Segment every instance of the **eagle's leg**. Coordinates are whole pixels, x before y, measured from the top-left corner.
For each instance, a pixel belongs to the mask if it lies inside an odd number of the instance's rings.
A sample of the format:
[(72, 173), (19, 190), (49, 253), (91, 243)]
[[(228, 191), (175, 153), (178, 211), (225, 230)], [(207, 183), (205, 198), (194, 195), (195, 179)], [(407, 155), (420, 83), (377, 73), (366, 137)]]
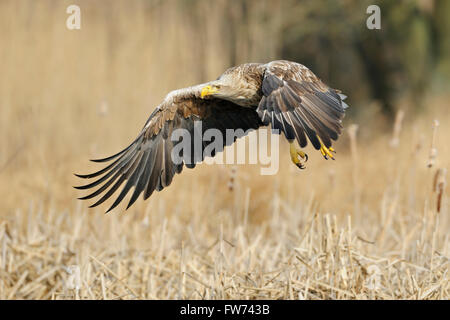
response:
[[(292, 162), (299, 168), (301, 169), (305, 169), (306, 168), (304, 164), (307, 160), (308, 162), (308, 155), (299, 148), (297, 148), (295, 144), (295, 140), (291, 141), (289, 141), (290, 145), (290, 154)], [(300, 159), (300, 158), (304, 160), (304, 162), (301, 160)]]
[(331, 147), (329, 147), (327, 148), (322, 141), (319, 136), (317, 136), (321, 145), (320, 150), (321, 154), (323, 155), (326, 160), (328, 160), (328, 156), (329, 157), (334, 160), (336, 160), (335, 159), (332, 153), (335, 153), (335, 150)]

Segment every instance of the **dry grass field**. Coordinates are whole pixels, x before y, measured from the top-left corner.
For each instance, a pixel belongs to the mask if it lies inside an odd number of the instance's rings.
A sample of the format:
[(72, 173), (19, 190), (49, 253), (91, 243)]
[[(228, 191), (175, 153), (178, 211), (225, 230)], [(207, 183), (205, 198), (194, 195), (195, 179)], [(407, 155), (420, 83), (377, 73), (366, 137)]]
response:
[[(392, 127), (379, 114), (376, 103), (368, 105), (350, 105), (363, 110), (357, 117), (346, 117), (345, 130), (337, 145), (337, 161), (326, 161), (308, 146), (309, 161), (306, 170), (300, 171), (290, 162), (287, 142), (281, 145), (280, 170), (276, 176), (260, 176), (259, 165), (217, 166), (201, 165), (174, 178), (173, 185), (145, 201), (140, 200), (126, 212), (123, 204), (105, 216), (109, 203), (93, 210), (77, 199), (82, 194), (71, 187), (81, 183), (72, 173), (85, 173), (98, 167), (87, 160), (112, 154), (128, 144), (136, 135), (155, 105), (171, 90), (217, 77), (230, 63), (221, 53), (228, 50), (220, 40), (221, 29), (215, 26), (225, 1), (216, 1), (203, 25), (187, 23), (172, 2), (116, 2), (113, 7), (95, 5), (90, 1), (79, 1), (82, 11), (82, 29), (70, 32), (65, 26), (67, 1), (1, 1), (0, 6), (0, 254), (0, 299), (449, 299), (450, 218), (447, 183), (450, 160), (448, 96), (432, 95), (426, 98), (427, 111), (417, 112), (404, 101), (397, 106), (405, 111), (403, 121)], [(248, 28), (255, 41), (250, 45), (236, 38), (240, 62), (277, 59), (277, 44), (259, 41), (278, 21), (275, 6), (273, 19), (262, 28)]]

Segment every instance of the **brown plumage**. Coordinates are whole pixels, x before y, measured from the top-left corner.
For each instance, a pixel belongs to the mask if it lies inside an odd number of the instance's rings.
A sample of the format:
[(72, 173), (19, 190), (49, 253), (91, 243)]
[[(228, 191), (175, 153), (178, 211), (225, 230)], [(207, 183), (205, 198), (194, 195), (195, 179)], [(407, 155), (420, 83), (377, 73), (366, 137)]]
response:
[[(183, 163), (190, 169), (203, 160), (204, 154), (191, 153), (189, 160), (182, 163), (173, 163), (170, 152), (179, 141), (172, 141), (171, 137), (175, 129), (184, 128), (192, 135), (196, 129), (193, 121), (202, 120), (201, 133), (211, 128), (219, 129), (225, 136), (225, 129), (242, 129), (246, 133), (261, 126), (271, 124), (272, 128), (281, 130), (289, 141), (296, 139), (302, 148), (307, 145), (307, 137), (316, 149), (320, 149), (321, 145), (318, 136), (326, 147), (331, 147), (331, 140), (336, 140), (342, 129), (341, 121), (346, 105), (342, 100), (346, 97), (327, 86), (307, 68), (300, 64), (288, 61), (274, 61), (267, 64), (249, 63), (228, 69), (215, 81), (171, 92), (166, 97), (150, 116), (137, 138), (127, 148), (110, 157), (92, 161), (97, 162), (113, 162), (100, 171), (90, 174), (77, 176), (81, 178), (98, 178), (94, 182), (76, 188), (81, 190), (99, 187), (96, 191), (80, 199), (90, 199), (101, 195), (100, 199), (90, 207), (96, 206), (104, 202), (125, 183), (119, 195), (108, 211), (116, 207), (133, 187), (134, 190), (127, 208), (131, 206), (142, 193), (145, 200), (156, 190), (159, 191), (171, 184), (174, 174), (182, 172)], [(202, 152), (208, 145), (203, 141)]]

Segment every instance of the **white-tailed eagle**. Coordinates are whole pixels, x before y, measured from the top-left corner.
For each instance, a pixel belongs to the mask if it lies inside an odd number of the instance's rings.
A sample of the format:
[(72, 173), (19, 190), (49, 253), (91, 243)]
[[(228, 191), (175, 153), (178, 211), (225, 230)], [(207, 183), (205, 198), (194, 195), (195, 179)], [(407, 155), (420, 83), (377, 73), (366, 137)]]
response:
[[(94, 192), (80, 199), (88, 199), (101, 196), (91, 207), (95, 207), (109, 198), (125, 183), (118, 196), (108, 211), (116, 207), (132, 188), (135, 188), (127, 207), (131, 206), (142, 193), (145, 200), (156, 190), (159, 191), (170, 185), (175, 174), (181, 172), (184, 164), (190, 169), (203, 160), (204, 155), (193, 152), (179, 164), (172, 160), (171, 153), (178, 142), (171, 139), (173, 130), (182, 128), (193, 134), (195, 130), (194, 121), (202, 120), (202, 133), (211, 128), (217, 129), (224, 134), (227, 129), (241, 129), (245, 132), (270, 124), (273, 129), (283, 132), (286, 138), (291, 144), (290, 152), (292, 161), (303, 170), (307, 155), (294, 145), (295, 139), (301, 147), (305, 147), (308, 139), (325, 158), (333, 158), (332, 140), (337, 140), (342, 128), (341, 122), (347, 105), (342, 100), (346, 97), (338, 91), (327, 86), (305, 66), (294, 62), (279, 60), (265, 64), (255, 63), (243, 64), (226, 70), (217, 80), (170, 92), (151, 114), (137, 138), (127, 148), (112, 156), (93, 162), (112, 162), (101, 170), (91, 174), (76, 176), (87, 179), (96, 178), (94, 182), (75, 188), (84, 190), (99, 187)], [(207, 147), (203, 141), (202, 152)]]

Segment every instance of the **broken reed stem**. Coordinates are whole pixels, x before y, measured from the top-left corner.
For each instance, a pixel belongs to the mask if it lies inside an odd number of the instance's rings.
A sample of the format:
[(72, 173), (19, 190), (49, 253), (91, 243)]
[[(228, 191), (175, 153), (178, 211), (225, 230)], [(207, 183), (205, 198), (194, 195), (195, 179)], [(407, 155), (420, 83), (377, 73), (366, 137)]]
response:
[(394, 126), (393, 131), (393, 135), (391, 140), (390, 141), (390, 146), (393, 148), (397, 148), (399, 145), (399, 139), (401, 131), (403, 119), (404, 119), (404, 114), (405, 114), (403, 110), (398, 110), (396, 114)]
[(348, 132), (350, 139), (350, 146), (352, 158), (353, 166), (352, 175), (354, 187), (354, 208), (355, 214), (359, 214), (360, 204), (360, 198), (359, 183), (358, 170), (359, 172), (358, 165), (358, 159), (357, 144), (356, 137), (358, 128), (358, 124), (353, 124), (348, 127)]
[(184, 241), (181, 241), (180, 258), (180, 271), (179, 290), (179, 299), (185, 299), (185, 293), (186, 275), (186, 269), (184, 261), (184, 254), (185, 256), (184, 247)]
[(437, 129), (439, 126), (439, 122), (438, 120), (434, 120), (433, 123), (433, 129), (431, 145), (428, 163), (427, 166), (429, 168), (433, 167), (435, 164), (437, 155), (436, 140), (437, 133)]
[(228, 184), (229, 191), (233, 191), (235, 187), (235, 181), (237, 169), (236, 165), (231, 168), (230, 174), (230, 178)]
[(447, 169), (445, 168), (441, 168), (437, 170), (434, 178), (433, 189), (434, 192), (437, 193), (437, 201), (436, 206), (437, 214), (441, 212), (442, 203), (442, 199), (443, 197), (446, 184), (446, 179)]

